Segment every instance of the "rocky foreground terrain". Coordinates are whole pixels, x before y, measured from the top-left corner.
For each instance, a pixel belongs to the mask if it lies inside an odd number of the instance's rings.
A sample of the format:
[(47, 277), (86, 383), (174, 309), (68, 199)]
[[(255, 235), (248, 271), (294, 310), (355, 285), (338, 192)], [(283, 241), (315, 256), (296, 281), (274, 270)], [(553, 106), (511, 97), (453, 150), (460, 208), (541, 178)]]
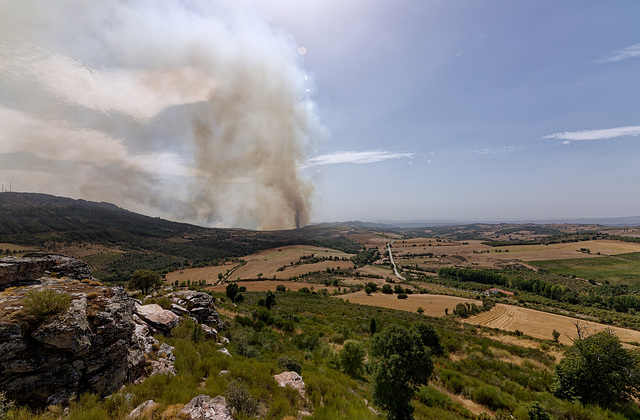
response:
[[(127, 382), (137, 382), (156, 373), (174, 374), (172, 347), (161, 344), (150, 334), (157, 332), (168, 334), (179, 323), (179, 314), (188, 316), (202, 323), (203, 330), (213, 339), (222, 325), (214, 306), (212, 297), (206, 293), (191, 291), (179, 291), (171, 294), (173, 312), (154, 304), (144, 305), (133, 299), (121, 288), (106, 287), (92, 277), (90, 267), (81, 261), (56, 255), (26, 258), (0, 258), (0, 387), (8, 397), (20, 404), (38, 407), (64, 403), (83, 392), (92, 392), (104, 396), (114, 392)], [(67, 308), (59, 313), (37, 319), (25, 313), (23, 305), (25, 297), (46, 290), (68, 294), (71, 298)]]
[[(0, 259), (0, 389), (8, 400), (34, 408), (42, 408), (52, 405), (64, 405), (82, 393), (91, 392), (104, 397), (118, 391), (127, 383), (138, 383), (153, 375), (160, 374), (175, 375), (173, 347), (158, 341), (152, 334), (170, 335), (172, 328), (178, 325), (181, 317), (187, 317), (199, 324), (207, 339), (218, 340), (218, 331), (224, 327), (214, 306), (214, 298), (207, 293), (187, 290), (171, 291), (162, 296), (171, 302), (170, 311), (156, 304), (146, 304), (134, 299), (122, 288), (105, 286), (92, 276), (92, 269), (85, 262), (59, 255), (44, 255), (22, 258), (7, 257)], [(196, 397), (180, 409), (179, 417), (189, 419), (232, 420), (232, 410), (221, 395), (213, 397), (203, 394)], [(280, 386), (288, 386), (298, 390), (304, 400), (304, 382), (296, 372), (284, 372), (274, 377)], [(158, 404), (149, 400), (132, 409), (126, 419), (136, 419), (148, 416)], [(221, 336), (219, 351), (230, 356), (226, 348), (222, 347), (228, 340)], [(51, 310), (60, 300), (64, 303), (59, 310)], [(300, 411), (300, 416), (310, 415)]]

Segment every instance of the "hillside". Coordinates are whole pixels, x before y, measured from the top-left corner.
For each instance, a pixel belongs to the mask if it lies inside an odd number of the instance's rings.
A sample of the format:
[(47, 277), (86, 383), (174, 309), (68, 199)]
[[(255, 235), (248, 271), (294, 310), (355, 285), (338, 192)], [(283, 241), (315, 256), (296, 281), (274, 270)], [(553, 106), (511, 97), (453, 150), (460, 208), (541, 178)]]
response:
[(295, 230), (261, 232), (239, 229), (207, 228), (183, 223), (179, 223), (137, 214), (108, 203), (101, 203), (58, 197), (44, 194), (5, 192), (0, 195), (0, 243), (4, 242), (34, 247), (43, 250), (74, 254), (74, 248), (99, 245), (103, 247), (100, 257), (87, 258), (98, 270), (98, 275), (105, 281), (124, 281), (132, 271), (139, 268), (150, 268), (163, 272), (174, 270), (182, 266), (196, 266), (213, 265), (226, 258), (237, 258), (264, 249), (296, 244), (327, 246), (349, 251), (359, 250), (359, 245), (345, 238), (340, 228), (307, 227)]

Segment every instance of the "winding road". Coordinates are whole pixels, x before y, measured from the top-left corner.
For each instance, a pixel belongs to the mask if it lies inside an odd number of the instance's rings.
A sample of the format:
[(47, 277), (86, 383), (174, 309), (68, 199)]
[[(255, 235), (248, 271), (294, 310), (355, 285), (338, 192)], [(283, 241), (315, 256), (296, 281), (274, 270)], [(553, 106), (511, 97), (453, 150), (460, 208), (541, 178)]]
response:
[(391, 249), (391, 244), (396, 241), (394, 240), (387, 244), (387, 248), (392, 266), (396, 277), (400, 280), (405, 280), (399, 273), (397, 269), (396, 265), (394, 261)]

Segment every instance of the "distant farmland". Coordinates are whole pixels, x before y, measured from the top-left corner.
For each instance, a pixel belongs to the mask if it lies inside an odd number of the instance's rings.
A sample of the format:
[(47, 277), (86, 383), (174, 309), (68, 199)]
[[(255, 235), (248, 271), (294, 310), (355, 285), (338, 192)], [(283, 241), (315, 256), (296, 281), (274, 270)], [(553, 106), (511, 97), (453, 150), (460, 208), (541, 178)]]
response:
[(535, 261), (529, 263), (539, 269), (545, 269), (552, 273), (556, 274), (569, 276), (574, 275), (578, 277), (602, 283), (606, 280), (612, 283), (622, 283), (630, 285), (640, 285), (640, 252), (624, 254), (612, 256), (606, 256), (583, 259), (566, 259)]

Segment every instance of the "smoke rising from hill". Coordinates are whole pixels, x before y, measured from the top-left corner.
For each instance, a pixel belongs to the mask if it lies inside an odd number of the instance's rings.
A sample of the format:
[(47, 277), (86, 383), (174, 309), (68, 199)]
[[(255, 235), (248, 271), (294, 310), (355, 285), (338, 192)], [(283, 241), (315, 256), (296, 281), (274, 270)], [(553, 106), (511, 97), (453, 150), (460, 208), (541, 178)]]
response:
[(46, 2), (20, 0), (0, 2), (0, 178), (22, 189), (112, 202), (130, 209), (198, 223), (268, 229), (289, 228), (308, 223), (312, 185), (298, 174), (308, 142), (322, 131), (306, 93), (307, 87), (295, 41), (265, 24), (243, 1), (129, 1), (69, 0)]

